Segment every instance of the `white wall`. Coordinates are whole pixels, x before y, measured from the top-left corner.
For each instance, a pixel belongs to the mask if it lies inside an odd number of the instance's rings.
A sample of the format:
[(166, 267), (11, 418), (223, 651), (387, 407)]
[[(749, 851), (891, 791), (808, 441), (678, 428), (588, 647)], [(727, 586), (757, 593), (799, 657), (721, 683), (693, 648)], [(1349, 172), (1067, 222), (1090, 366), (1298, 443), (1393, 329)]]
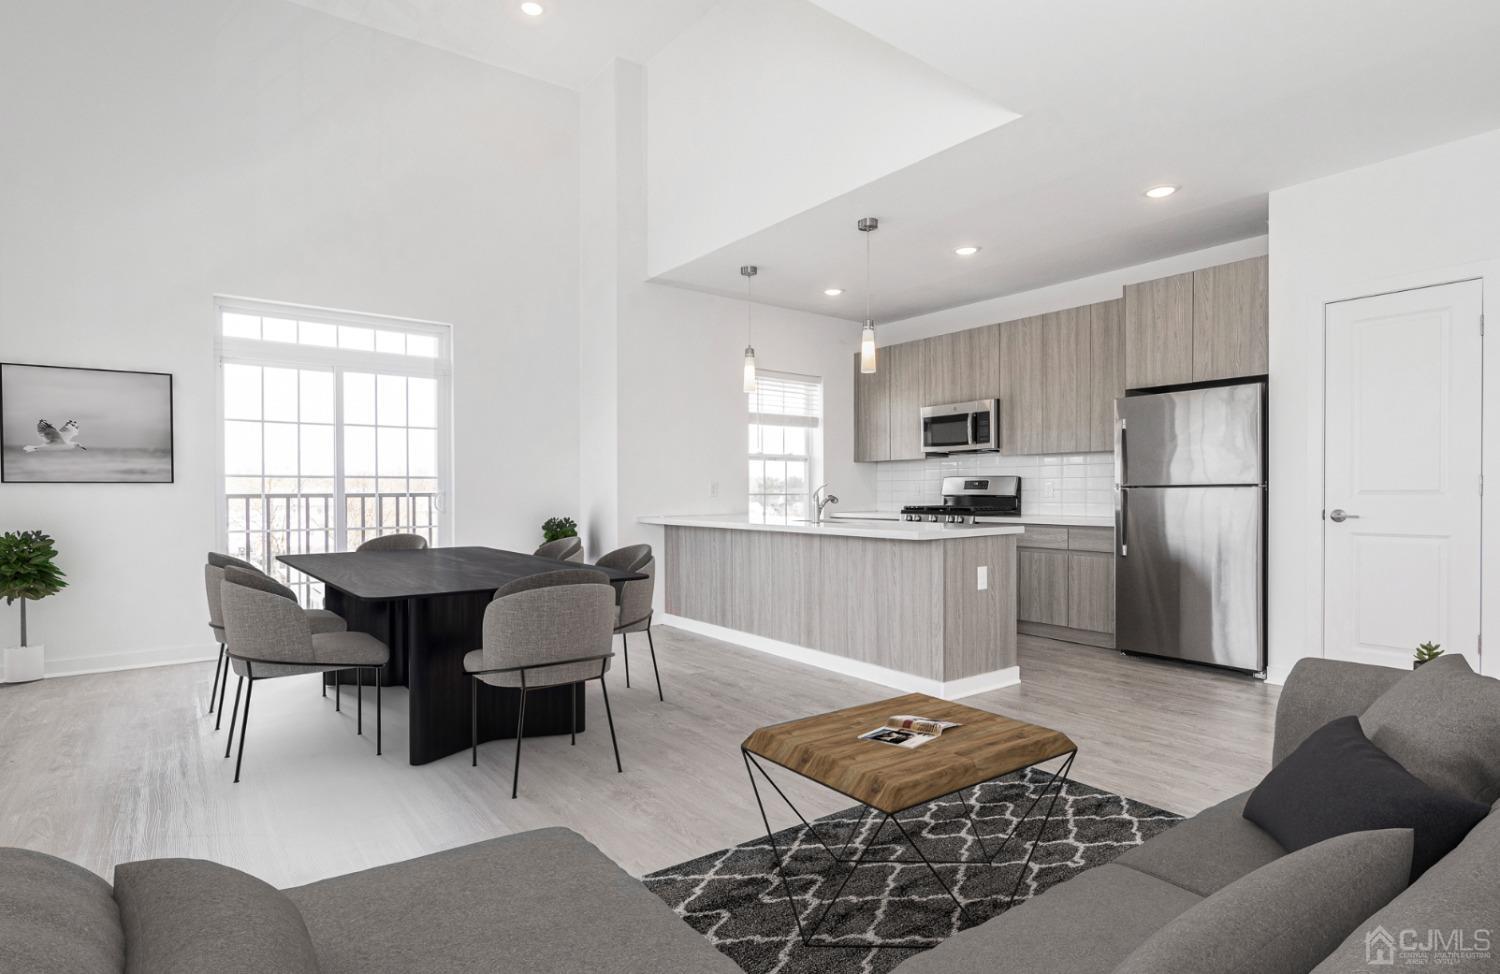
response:
[[(200, 568), (205, 550), (216, 546), (214, 295), (220, 293), (445, 321), (455, 328), (455, 540), (524, 547), (536, 542), (543, 517), (577, 508), (578, 100), (572, 93), (276, 0), (139, 0), (126, 4), (51, 0), (7, 5), (0, 53), (0, 360), (170, 371), (176, 378), (176, 483), (169, 486), (0, 486), (0, 530), (37, 527), (55, 535), (71, 587), (31, 612), (33, 638), (47, 642), (50, 672), (144, 664), (210, 654)], [(17, 614), (0, 606), (0, 644), (13, 639)]]
[(1014, 119), (1015, 114), (916, 59), (803, 0), (723, 0), (649, 61), (649, 275), (656, 275)]
[[(1282, 678), (1299, 657), (1322, 655), (1322, 479), (1323, 315), (1325, 302), (1466, 278), (1483, 277), (1487, 320), (1492, 323), (1486, 353), (1485, 467), (1487, 483), (1500, 483), (1500, 397), (1494, 394), (1500, 363), (1493, 325), (1500, 317), (1500, 133), (1496, 131), (1271, 193), (1270, 203), (1270, 438), (1271, 450), (1270, 593), (1270, 677)], [(1500, 512), (1492, 490), (1485, 503), (1485, 618), (1492, 645), (1500, 645), (1500, 561)], [(1500, 675), (1500, 652), (1490, 648), (1483, 660), (1485, 672)]]
[[(745, 302), (646, 282), (645, 113), (644, 73), (641, 66), (617, 61), (582, 94), (586, 126), (581, 135), (584, 158), (612, 156), (616, 161), (614, 182), (586, 186), (585, 227), (618, 219), (612, 241), (601, 243), (601, 260), (612, 254), (615, 267), (585, 269), (586, 290), (596, 273), (600, 294), (585, 302), (584, 370), (595, 370), (613, 356), (619, 397), (613, 415), (587, 379), (581, 391), (583, 443), (598, 443), (611, 428), (617, 438), (617, 455), (584, 457), (582, 477), (613, 483), (612, 489), (583, 485), (583, 495), (599, 490), (587, 533), (593, 554), (614, 545), (645, 541), (661, 546), (661, 528), (636, 523), (642, 515), (745, 511), (748, 507), (746, 432), (749, 416), (741, 382), (745, 329)], [(756, 305), (754, 342), (762, 368), (821, 376), (824, 390), (824, 474), (847, 510), (874, 504), (874, 469), (852, 461), (853, 354), (857, 348), (858, 328), (843, 320)], [(612, 279), (617, 289), (612, 307), (603, 289)], [(613, 508), (603, 494), (614, 491)]]

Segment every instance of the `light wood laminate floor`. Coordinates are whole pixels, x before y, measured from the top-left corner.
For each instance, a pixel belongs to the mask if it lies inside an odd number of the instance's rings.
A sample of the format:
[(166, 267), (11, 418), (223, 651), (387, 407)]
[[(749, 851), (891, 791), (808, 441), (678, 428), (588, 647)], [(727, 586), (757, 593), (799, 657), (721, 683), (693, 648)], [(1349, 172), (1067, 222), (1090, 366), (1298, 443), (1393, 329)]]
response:
[[(608, 677), (625, 774), (615, 774), (597, 682), (589, 684), (589, 730), (571, 748), (566, 737), (529, 740), (524, 744), (519, 799), (509, 799), (513, 742), (482, 744), (477, 770), (466, 752), (418, 768), (406, 764), (405, 690), (385, 692), (385, 756), (374, 756), (372, 695), (366, 692), (366, 737), (355, 736), (352, 686), (338, 714), (309, 676), (267, 681), (257, 687), (242, 784), (232, 785), (233, 762), (223, 760), (224, 736), (203, 713), (213, 671), (208, 663), (55, 679), (0, 689), (0, 842), (58, 854), (108, 877), (115, 863), (157, 856), (210, 857), (284, 887), (517, 831), (564, 824), (583, 834), (637, 876), (746, 839), (762, 830), (737, 746), (757, 726), (896, 695), (892, 690), (661, 626), (654, 629), (667, 700), (658, 703), (644, 639), (632, 640), (633, 689), (626, 691), (619, 663)], [(1021, 636), (1022, 685), (966, 698), (965, 703), (1063, 730), (1081, 746), (1073, 775), (1081, 781), (1187, 814), (1253, 785), (1268, 767), (1276, 689), (1248, 678)], [(809, 815), (832, 812), (848, 800), (780, 776), (789, 793)], [(769, 806), (777, 826), (794, 822), (784, 807)]]

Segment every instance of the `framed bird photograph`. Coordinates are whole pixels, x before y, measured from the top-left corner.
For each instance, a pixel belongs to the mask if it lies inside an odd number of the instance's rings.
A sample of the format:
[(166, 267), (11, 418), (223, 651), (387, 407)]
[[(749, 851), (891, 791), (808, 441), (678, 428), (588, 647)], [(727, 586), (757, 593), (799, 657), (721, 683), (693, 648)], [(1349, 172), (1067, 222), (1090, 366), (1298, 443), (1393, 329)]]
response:
[(172, 392), (172, 374), (69, 367), (0, 363), (0, 481), (7, 483), (172, 483), (174, 478)]

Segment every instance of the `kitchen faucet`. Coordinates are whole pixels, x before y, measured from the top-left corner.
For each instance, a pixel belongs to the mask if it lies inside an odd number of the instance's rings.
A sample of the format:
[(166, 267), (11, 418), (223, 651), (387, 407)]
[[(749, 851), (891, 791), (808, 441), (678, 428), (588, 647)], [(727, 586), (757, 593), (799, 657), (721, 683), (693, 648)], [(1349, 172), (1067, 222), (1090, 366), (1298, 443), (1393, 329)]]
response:
[[(827, 492), (828, 484), (825, 483), (816, 488), (812, 495), (815, 506), (815, 514), (814, 523), (822, 523), (824, 516), (824, 508), (830, 504), (838, 504), (840, 500), (837, 496)], [(820, 492), (823, 496), (819, 499)]]

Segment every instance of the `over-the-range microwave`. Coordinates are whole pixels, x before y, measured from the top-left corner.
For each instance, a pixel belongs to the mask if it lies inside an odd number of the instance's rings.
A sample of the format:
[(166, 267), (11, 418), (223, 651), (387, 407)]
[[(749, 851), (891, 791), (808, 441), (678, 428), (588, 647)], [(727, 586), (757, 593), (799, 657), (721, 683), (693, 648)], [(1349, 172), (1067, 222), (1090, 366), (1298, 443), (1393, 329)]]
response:
[(922, 444), (925, 455), (936, 456), (968, 452), (998, 452), (1000, 427), (998, 402), (995, 398), (976, 401), (923, 407), (921, 413)]

